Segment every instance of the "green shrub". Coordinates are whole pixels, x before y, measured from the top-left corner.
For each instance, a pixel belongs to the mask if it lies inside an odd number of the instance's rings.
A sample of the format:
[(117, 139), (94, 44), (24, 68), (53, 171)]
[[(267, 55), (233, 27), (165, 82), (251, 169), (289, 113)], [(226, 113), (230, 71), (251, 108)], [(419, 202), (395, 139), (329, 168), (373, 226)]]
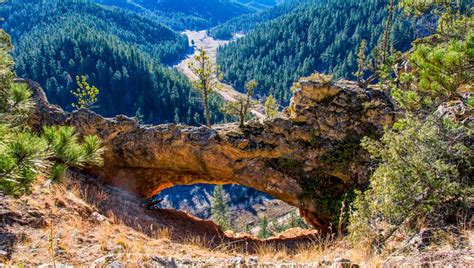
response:
[(82, 167), (87, 164), (102, 165), (102, 147), (100, 139), (95, 136), (86, 136), (82, 138), (77, 135), (73, 127), (62, 127), (54, 126), (45, 128), (43, 134), (39, 135), (31, 131), (27, 124), (28, 114), (32, 105), (30, 98), (31, 94), (26, 85), (13, 83), (13, 61), (10, 54), (12, 47), (8, 36), (0, 29), (0, 191), (8, 194), (17, 196), (30, 193), (32, 184), (38, 176), (47, 176), (56, 181), (60, 179), (69, 166)]
[(381, 249), (388, 240), (397, 232), (408, 235), (417, 231), (423, 226), (434, 226), (446, 223), (438, 219), (448, 219), (459, 214), (473, 196), (473, 183), (472, 179), (473, 163), (472, 151), (467, 147), (463, 141), (472, 140), (472, 130), (461, 125), (454, 124), (448, 120), (442, 120), (432, 116), (423, 121), (411, 116), (407, 116), (386, 133), (380, 141), (365, 139), (363, 145), (380, 164), (373, 174), (370, 181), (370, 188), (364, 192), (358, 192), (353, 205), (354, 211), (351, 216), (349, 228), (352, 240), (361, 243), (370, 245), (376, 249)]

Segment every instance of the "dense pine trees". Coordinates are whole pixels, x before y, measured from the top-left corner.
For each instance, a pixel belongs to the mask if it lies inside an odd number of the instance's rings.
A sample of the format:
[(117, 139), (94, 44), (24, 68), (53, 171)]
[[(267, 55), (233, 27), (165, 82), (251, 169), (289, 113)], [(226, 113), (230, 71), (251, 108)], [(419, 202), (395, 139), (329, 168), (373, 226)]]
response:
[(223, 0), (162, 0), (158, 1), (142, 0), (95, 0), (98, 2), (107, 5), (116, 6), (130, 10), (135, 12), (144, 14), (171, 27), (176, 30), (195, 29), (205, 29), (224, 22), (237, 16), (255, 11), (257, 9), (251, 5), (242, 5), (239, 1)]
[[(48, 35), (69, 36), (71, 30), (86, 35), (113, 35), (129, 45), (136, 46), (152, 54), (154, 58), (164, 62), (172, 61), (188, 49), (186, 37), (178, 34), (162, 24), (148, 18), (118, 9), (107, 8), (84, 0), (53, 0), (44, 2), (32, 0), (11, 0), (0, 8), (0, 16), (4, 17), (5, 21), (2, 26), (10, 34), (15, 43), (28, 34), (33, 33), (47, 37)], [(61, 28), (66, 27), (68, 31)]]
[[(70, 93), (77, 88), (75, 76), (86, 75), (90, 83), (101, 90), (97, 104), (92, 108), (103, 115), (110, 116), (121, 114), (132, 116), (139, 112), (145, 122), (153, 123), (174, 122), (182, 122), (190, 124), (199, 124), (204, 122), (201, 105), (198, 101), (198, 94), (193, 92), (187, 79), (175, 71), (161, 65), (160, 61), (169, 61), (176, 58), (187, 49), (187, 38), (180, 35), (160, 24), (132, 13), (104, 7), (87, 1), (51, 1), (44, 3), (27, 0), (14, 0), (0, 8), (0, 15), (5, 17), (4, 27), (12, 34), (15, 45), (14, 55), (17, 61), (16, 70), (18, 75), (38, 81), (44, 88), (51, 101), (70, 110), (75, 97)], [(214, 121), (220, 121), (220, 113), (214, 113)], [(211, 107), (216, 106), (216, 100), (212, 100)]]
[[(384, 19), (387, 14), (386, 1), (378, 0), (363, 1), (359, 0), (340, 1), (336, 0), (313, 1), (296, 9), (294, 12), (259, 26), (253, 32), (219, 50), (218, 63), (222, 69), (226, 81), (243, 90), (244, 83), (250, 79), (255, 79), (259, 82), (259, 86), (256, 90), (256, 95), (266, 95), (270, 93), (283, 104), (287, 104), (291, 96), (290, 88), (293, 82), (299, 77), (311, 74), (315, 71), (331, 73), (338, 77), (354, 78), (352, 74), (357, 70), (357, 50), (362, 40), (367, 40), (367, 51), (371, 50), (378, 42), (383, 32)], [(414, 24), (397, 13), (393, 25), (393, 34), (391, 38), (396, 49), (403, 50), (407, 49), (414, 37)]]
[[(234, 33), (248, 33), (254, 29), (258, 25), (265, 22), (272, 20), (289, 13), (295, 9), (307, 0), (292, 0), (286, 2), (283, 4), (261, 10), (257, 12), (246, 14), (236, 17), (222, 24), (218, 25), (214, 27), (208, 31), (209, 35), (215, 38), (220, 39), (231, 39)], [(272, 2), (271, 0), (266, 2)]]

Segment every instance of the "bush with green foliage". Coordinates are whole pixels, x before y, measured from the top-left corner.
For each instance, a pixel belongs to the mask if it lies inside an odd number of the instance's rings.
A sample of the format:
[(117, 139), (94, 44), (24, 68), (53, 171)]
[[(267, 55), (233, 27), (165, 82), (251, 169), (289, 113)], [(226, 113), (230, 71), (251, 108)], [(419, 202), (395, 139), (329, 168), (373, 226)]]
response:
[(438, 27), (433, 35), (415, 41), (412, 50), (405, 54), (395, 53), (390, 61), (395, 72), (385, 76), (380, 83), (382, 88), (388, 88), (404, 112), (401, 119), (391, 129), (386, 132), (380, 141), (365, 139), (363, 145), (371, 154), (377, 166), (372, 175), (369, 188), (364, 192), (358, 192), (353, 205), (349, 229), (352, 240), (357, 244), (362, 243), (377, 251), (382, 250), (393, 237), (402, 235), (408, 240), (422, 228), (441, 227), (450, 224), (460, 226), (471, 219), (474, 196), (473, 114), (474, 54), (474, 17), (471, 10), (442, 1), (401, 1), (401, 6), (408, 13), (423, 16), (432, 12), (439, 16)]
[(395, 232), (400, 232), (408, 236), (414, 234), (419, 228), (420, 220), (424, 221), (424, 226), (442, 224), (446, 223), (439, 219), (446, 219), (454, 215), (461, 216), (468, 203), (468, 199), (473, 197), (474, 191), (472, 177), (472, 150), (456, 138), (462, 136), (468, 139), (474, 138), (467, 128), (435, 117), (431, 117), (423, 120), (408, 116), (401, 120), (378, 141), (368, 139), (364, 140), (364, 146), (380, 164), (372, 175), (370, 188), (363, 193), (359, 192), (353, 204), (354, 212), (351, 216), (351, 222), (350, 229), (352, 238), (360, 242), (363, 241), (377, 248), (381, 248)]
[(44, 128), (44, 133), (40, 135), (31, 131), (27, 124), (28, 114), (32, 106), (30, 98), (31, 94), (25, 84), (14, 84), (13, 61), (10, 54), (12, 47), (7, 34), (0, 29), (0, 88), (0, 99), (3, 103), (0, 107), (0, 191), (10, 195), (19, 196), (30, 192), (32, 184), (38, 176), (46, 176), (55, 181), (59, 180), (69, 166), (82, 167), (86, 165), (100, 165), (102, 161), (102, 148), (100, 139), (95, 136), (87, 136), (80, 138), (72, 127), (58, 127), (54, 126)]

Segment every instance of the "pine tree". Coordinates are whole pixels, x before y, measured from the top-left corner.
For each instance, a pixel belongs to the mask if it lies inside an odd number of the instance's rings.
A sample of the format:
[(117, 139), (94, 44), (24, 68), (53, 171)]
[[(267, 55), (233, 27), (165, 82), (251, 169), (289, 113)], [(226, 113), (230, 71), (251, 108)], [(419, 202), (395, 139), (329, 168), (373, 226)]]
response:
[(278, 114), (278, 108), (276, 100), (271, 93), (269, 96), (267, 96), (266, 100), (264, 105), (265, 111), (267, 118), (273, 118), (277, 116)]
[(212, 219), (220, 226), (225, 230), (231, 229), (231, 225), (229, 221), (229, 217), (228, 213), (229, 213), (227, 204), (225, 200), (225, 192), (222, 185), (217, 185), (214, 189), (212, 201), (211, 206)]
[(79, 109), (90, 108), (93, 104), (97, 102), (97, 96), (100, 92), (98, 88), (94, 86), (90, 86), (85, 75), (81, 75), (83, 76), (76, 76), (76, 82), (78, 87), (75, 91), (71, 91), (71, 93), (75, 96), (77, 101), (76, 103), (72, 103), (72, 107)]
[(209, 99), (211, 94), (216, 91), (220, 89), (220, 85), (219, 80), (222, 76), (220, 72), (218, 67), (212, 61), (205, 50), (202, 47), (194, 58), (194, 61), (189, 63), (189, 67), (194, 75), (198, 78), (192, 82), (193, 87), (200, 92), (204, 102), (205, 110), (206, 123), (207, 127), (211, 128), (211, 119), (209, 107)]
[(268, 219), (266, 215), (264, 215), (260, 220), (259, 227), (258, 238), (263, 239), (265, 239), (271, 236), (272, 235), (269, 229), (269, 224)]
[(360, 45), (359, 47), (359, 51), (357, 55), (358, 70), (357, 71), (354, 75), (357, 79), (357, 82), (360, 84), (364, 76), (364, 74), (366, 70), (366, 52), (367, 44), (366, 40), (362, 40)]
[(245, 84), (246, 92), (245, 97), (239, 96), (237, 101), (228, 102), (222, 106), (222, 113), (234, 116), (238, 116), (239, 120), (239, 126), (242, 127), (244, 126), (245, 120), (249, 115), (250, 109), (255, 105), (255, 101), (252, 100), (252, 96), (255, 88), (257, 87), (258, 83), (255, 79), (250, 81)]

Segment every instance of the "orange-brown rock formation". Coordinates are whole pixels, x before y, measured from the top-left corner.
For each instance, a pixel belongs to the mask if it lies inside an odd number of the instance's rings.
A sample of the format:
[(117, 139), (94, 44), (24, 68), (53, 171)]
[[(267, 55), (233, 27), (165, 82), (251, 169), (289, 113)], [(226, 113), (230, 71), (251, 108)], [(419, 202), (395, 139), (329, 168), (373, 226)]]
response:
[(74, 126), (81, 134), (97, 134), (102, 138), (107, 150), (104, 157), (105, 164), (98, 177), (107, 183), (146, 197), (172, 186), (201, 183), (220, 184), (238, 184), (260, 190), (299, 208), (308, 221), (318, 227), (327, 228), (337, 213), (340, 201), (345, 194), (367, 183), (369, 170), (368, 154), (360, 148), (360, 141), (363, 136), (379, 137), (385, 127), (391, 125), (394, 119), (393, 109), (388, 98), (380, 91), (373, 89), (362, 91), (354, 83), (343, 81), (332, 83), (323, 83), (313, 77), (302, 79), (297, 85), (289, 108), (285, 110), (286, 117), (249, 122), (243, 129), (234, 124), (216, 125), (213, 129), (170, 124), (153, 126), (140, 124), (134, 119), (122, 116), (108, 119), (85, 109), (68, 114), (58, 107), (49, 104), (38, 84), (27, 80), (16, 80), (28, 84), (34, 93), (36, 108), (30, 117), (30, 124), (35, 130), (50, 124), (66, 124)]

